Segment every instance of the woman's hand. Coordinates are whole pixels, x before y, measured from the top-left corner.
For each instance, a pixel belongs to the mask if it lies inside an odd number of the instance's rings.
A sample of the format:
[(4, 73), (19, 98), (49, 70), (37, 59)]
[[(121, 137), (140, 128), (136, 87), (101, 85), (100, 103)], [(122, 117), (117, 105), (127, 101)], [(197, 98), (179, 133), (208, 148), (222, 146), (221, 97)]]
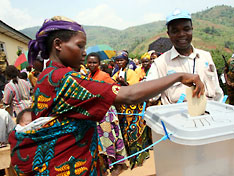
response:
[(117, 77), (116, 81), (122, 86), (128, 86), (129, 85), (127, 82), (126, 83), (124, 78), (120, 76), (121, 77)]
[[(193, 97), (195, 96), (199, 97), (204, 94), (204, 85), (201, 81), (198, 75), (194, 74), (184, 73), (177, 73), (154, 80), (148, 81), (147, 81), (132, 85), (128, 86), (122, 86), (119, 91), (115, 100), (115, 104), (134, 104), (149, 100), (151, 98), (156, 96), (164, 91), (177, 82), (181, 82), (181, 83), (191, 87), (191, 86), (195, 86), (195, 88), (193, 92)], [(120, 82), (124, 80), (120, 78), (116, 80), (119, 80)]]
[(184, 73), (180, 73), (182, 74), (181, 83), (182, 83), (190, 87), (193, 86), (195, 86), (195, 88), (193, 92), (193, 97), (197, 96), (198, 98), (202, 95), (204, 94), (204, 85), (200, 79), (199, 75), (195, 74)]

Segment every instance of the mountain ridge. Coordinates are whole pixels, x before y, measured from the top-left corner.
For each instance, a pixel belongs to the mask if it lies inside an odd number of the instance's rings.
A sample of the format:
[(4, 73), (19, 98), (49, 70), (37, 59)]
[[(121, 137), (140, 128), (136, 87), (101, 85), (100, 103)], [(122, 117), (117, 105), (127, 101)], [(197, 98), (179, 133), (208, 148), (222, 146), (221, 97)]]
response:
[[(135, 55), (139, 55), (147, 51), (149, 44), (159, 37), (167, 37), (165, 21), (158, 21), (150, 23), (129, 27), (123, 30), (120, 30), (107, 27), (99, 26), (89, 26), (83, 25), (87, 35), (87, 47), (99, 44), (106, 44), (110, 46), (116, 50), (127, 49), (131, 53)], [(194, 29), (193, 36), (193, 45), (202, 49), (210, 50), (222, 48), (228, 52), (232, 52), (234, 48), (234, 35), (229, 35), (234, 33), (234, 8), (230, 6), (224, 5), (219, 6), (215, 6), (205, 10), (198, 12), (192, 14), (193, 24)], [(35, 38), (36, 31), (41, 27), (37, 26), (36, 27), (28, 28), (21, 30), (22, 33), (31, 37), (31, 38)]]

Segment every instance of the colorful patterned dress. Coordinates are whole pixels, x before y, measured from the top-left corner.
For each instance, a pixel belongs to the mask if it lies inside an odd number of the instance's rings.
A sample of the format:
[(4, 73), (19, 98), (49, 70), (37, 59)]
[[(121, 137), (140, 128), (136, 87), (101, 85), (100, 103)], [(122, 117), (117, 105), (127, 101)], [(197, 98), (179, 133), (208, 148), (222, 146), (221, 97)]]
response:
[(50, 61), (46, 69), (40, 75), (34, 91), (33, 102), (32, 106), (33, 110), (32, 116), (34, 120), (40, 117), (55, 117), (41, 129), (28, 131), (24, 133), (13, 131), (10, 136), (9, 141), (11, 145), (11, 162), (18, 174), (27, 175), (59, 175), (57, 176), (68, 175), (93, 176), (100, 175), (98, 156), (98, 150), (96, 121), (101, 121), (113, 102), (119, 89), (119, 86), (89, 80), (78, 73), (73, 71), (58, 63)]
[[(111, 106), (107, 113), (103, 119), (103, 120), (99, 122), (97, 128), (99, 136), (99, 142), (100, 140), (99, 147), (99, 152), (101, 155), (103, 163), (102, 161), (102, 166), (101, 166), (104, 172), (105, 172), (107, 168), (111, 169), (114, 167), (109, 167), (109, 165), (116, 161), (120, 160), (126, 157), (127, 157), (127, 155), (125, 147), (124, 142), (119, 124), (119, 120), (117, 114), (116, 108), (113, 106)], [(121, 162), (117, 164), (123, 164), (126, 162), (124, 161)]]
[[(149, 127), (146, 126), (146, 123), (142, 117), (143, 116), (133, 115), (118, 115), (119, 118), (121, 131), (124, 139), (125, 145), (127, 152), (128, 155), (131, 155), (147, 147), (151, 144), (152, 144), (151, 139), (151, 133)], [(142, 112), (143, 108), (143, 104), (141, 103), (142, 104), (130, 105), (120, 105), (117, 109), (118, 113), (129, 114), (139, 114)], [(143, 162), (149, 157), (149, 151), (145, 151), (140, 154), (133, 157), (132, 156), (129, 160), (131, 170), (132, 169), (137, 166), (142, 166)], [(135, 71), (129, 69), (125, 69), (125, 82), (129, 82), (129, 85), (135, 84), (139, 82), (139, 78), (135, 72)], [(114, 75), (113, 79), (115, 79), (119, 76), (119, 72), (118, 72)]]
[[(120, 160), (126, 157), (127, 155), (125, 148), (123, 139), (119, 124), (119, 120), (117, 114), (116, 108), (112, 105), (104, 117), (100, 122), (97, 122), (97, 128), (99, 136), (99, 149), (101, 164), (101, 169), (103, 170), (103, 174), (107, 169), (107, 168), (112, 169), (108, 166), (116, 161)], [(91, 78), (95, 80), (102, 81), (112, 84), (115, 83), (111, 78), (108, 73), (106, 73), (98, 69), (92, 77), (91, 72), (88, 76), (88, 78)], [(123, 161), (118, 164), (123, 164), (126, 162), (124, 161)]]
[[(151, 135), (151, 131), (149, 127), (147, 126), (145, 120), (141, 117), (143, 116), (131, 115), (119, 115), (121, 131), (124, 139), (125, 145), (128, 155), (132, 155), (145, 148), (152, 144)], [(138, 166), (142, 166), (144, 161), (149, 158), (149, 151), (145, 151), (129, 159), (130, 167), (132, 169)], [(121, 108), (118, 109), (119, 113), (135, 114), (139, 114), (141, 113), (143, 109), (143, 105), (141, 104), (137, 104), (135, 105), (121, 105)]]

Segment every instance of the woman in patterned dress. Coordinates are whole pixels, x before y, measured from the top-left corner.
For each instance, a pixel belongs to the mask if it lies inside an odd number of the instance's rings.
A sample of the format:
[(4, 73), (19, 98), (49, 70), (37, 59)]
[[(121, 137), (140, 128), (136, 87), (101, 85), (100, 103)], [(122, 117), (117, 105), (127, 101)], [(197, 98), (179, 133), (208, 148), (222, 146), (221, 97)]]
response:
[[(103, 175), (107, 175), (108, 174), (107, 169), (111, 169), (111, 176), (115, 176), (119, 175), (122, 171), (126, 170), (127, 168), (125, 161), (123, 161), (111, 167), (108, 166), (113, 163), (126, 157), (127, 156), (121, 131), (119, 126), (119, 122), (117, 112), (115, 106), (111, 106), (104, 117), (100, 122), (97, 122), (97, 129), (99, 136), (99, 146), (100, 160), (102, 161), (101, 168)], [(100, 70), (100, 56), (96, 53), (91, 53), (87, 55), (87, 67), (90, 71), (88, 78), (92, 78), (94, 80), (103, 81), (107, 83), (113, 84), (114, 80), (111, 78), (109, 74)]]
[[(119, 115), (120, 121), (120, 125), (122, 133), (124, 138), (125, 144), (126, 149), (129, 156), (149, 146), (151, 143), (150, 129), (146, 126), (146, 123), (140, 115), (130, 115), (133, 114), (141, 114), (141, 113), (143, 109), (143, 104), (141, 103), (140, 104), (126, 105), (126, 104), (119, 106), (118, 111), (118, 112), (126, 114), (131, 114), (129, 115)], [(138, 83), (140, 78), (139, 77), (136, 72), (130, 69), (128, 69), (128, 64), (129, 62), (128, 55), (125, 51), (121, 51), (116, 53), (118, 54), (117, 55), (115, 59), (118, 66), (119, 66), (120, 70), (113, 77), (116, 81), (116, 82), (122, 86), (126, 86), (131, 85)], [(144, 161), (148, 158), (149, 158), (149, 151), (147, 150), (129, 159), (130, 167), (132, 169), (138, 166), (142, 166)]]
[(9, 141), (11, 145), (11, 162), (18, 175), (67, 175), (92, 176), (101, 175), (98, 157), (97, 129), (96, 122), (101, 121), (112, 104), (130, 104), (139, 103), (151, 97), (153, 97), (176, 82), (181, 82), (189, 86), (196, 85), (194, 92), (194, 96), (199, 96), (204, 93), (204, 86), (197, 75), (179, 73), (160, 79), (142, 83), (136, 85), (121, 87), (117, 85), (100, 82), (91, 80), (75, 71), (80, 68), (80, 59), (85, 55), (86, 35), (84, 30), (81, 25), (67, 18), (57, 16), (45, 21), (36, 35), (36, 39), (29, 42), (29, 61), (32, 63), (40, 51), (43, 59), (51, 59), (47, 63), (47, 67), (39, 76), (34, 91), (32, 109), (32, 123), (37, 120), (46, 117), (51, 117), (49, 121), (40, 128), (33, 127), (24, 132), (20, 132), (15, 130), (10, 134)]

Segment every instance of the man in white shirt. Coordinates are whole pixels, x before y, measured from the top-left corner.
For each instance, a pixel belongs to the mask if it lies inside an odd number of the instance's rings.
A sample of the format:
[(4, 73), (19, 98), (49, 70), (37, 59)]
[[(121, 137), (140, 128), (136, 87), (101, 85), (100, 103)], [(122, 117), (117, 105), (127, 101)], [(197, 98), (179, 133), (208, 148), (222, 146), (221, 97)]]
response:
[(2, 109), (0, 109), (0, 147), (2, 143), (3, 144), (9, 143), (8, 142), (8, 137), (10, 133), (14, 128), (16, 124), (15, 123), (10, 115), (6, 110)]
[[(219, 84), (216, 68), (211, 56), (209, 52), (194, 48), (191, 43), (192, 41), (192, 35), (193, 29), (191, 15), (186, 11), (177, 9), (173, 13), (168, 16), (166, 20), (167, 30), (168, 35), (173, 45), (172, 49), (166, 52), (156, 59), (152, 64), (147, 77), (147, 80), (157, 79), (177, 72), (184, 72), (198, 74), (205, 85), (205, 94), (208, 99), (212, 99), (218, 101), (222, 100), (223, 96), (223, 92)], [(175, 83), (172, 87), (161, 93), (162, 104), (169, 104), (176, 103), (182, 94), (185, 94), (186, 86), (179, 83)]]

